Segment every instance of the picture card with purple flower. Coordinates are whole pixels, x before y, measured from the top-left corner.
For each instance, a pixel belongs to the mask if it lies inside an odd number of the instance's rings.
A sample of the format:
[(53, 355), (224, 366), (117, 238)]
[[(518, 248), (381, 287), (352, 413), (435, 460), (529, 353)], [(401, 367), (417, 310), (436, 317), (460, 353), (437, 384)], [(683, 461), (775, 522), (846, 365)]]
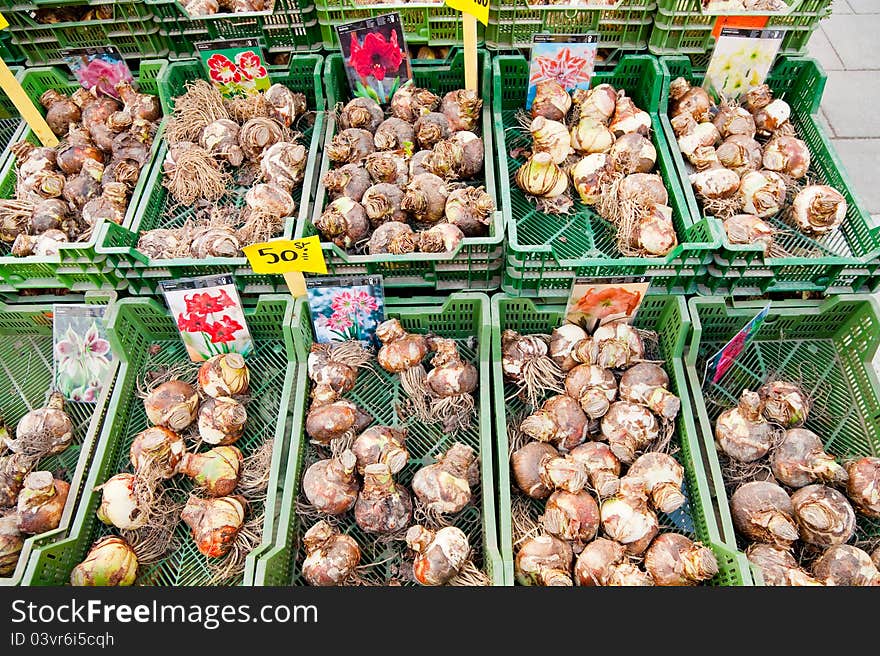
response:
[(384, 290), (382, 276), (333, 277), (311, 278), (307, 280), (307, 295), (316, 342), (323, 343), (356, 339), (367, 346), (380, 346), (376, 334), (376, 329), (385, 319)]
[(79, 402), (96, 403), (112, 372), (114, 358), (106, 332), (104, 317), (106, 305), (55, 304), (53, 308), (53, 387), (63, 395), (65, 399)]

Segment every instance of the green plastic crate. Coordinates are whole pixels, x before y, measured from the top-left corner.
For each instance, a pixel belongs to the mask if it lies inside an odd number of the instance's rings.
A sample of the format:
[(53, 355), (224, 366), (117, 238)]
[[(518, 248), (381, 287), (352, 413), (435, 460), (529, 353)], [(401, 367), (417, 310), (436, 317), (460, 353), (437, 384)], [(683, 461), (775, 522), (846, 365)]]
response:
[(147, 5), (152, 10), (161, 34), (168, 37), (170, 52), (169, 57), (179, 58), (198, 57), (194, 44), (201, 41), (225, 40), (248, 38), (259, 38), (262, 46), (272, 52), (277, 50), (307, 52), (321, 50), (321, 41), (314, 6), (310, 0), (276, 0), (273, 10), (261, 12), (227, 13), (198, 17), (190, 17), (180, 4), (172, 0), (147, 0)]
[[(712, 32), (720, 16), (750, 14), (742, 10), (732, 12), (703, 10), (701, 0), (658, 0), (658, 7), (648, 47), (653, 54), (660, 56), (685, 55), (691, 58), (695, 68), (706, 70), (715, 44)], [(779, 51), (779, 55), (799, 55), (805, 52), (809, 39), (818, 26), (820, 20), (830, 15), (832, 10), (832, 0), (788, 0), (788, 10), (772, 13), (764, 11), (755, 13), (768, 16), (766, 29), (780, 29), (786, 32)]]
[[(477, 565), (490, 576), (495, 586), (503, 584), (501, 560), (497, 547), (491, 426), (489, 363), (490, 345), (489, 298), (483, 294), (455, 293), (444, 301), (432, 298), (412, 299), (386, 299), (386, 317), (399, 319), (406, 330), (421, 333), (430, 332), (457, 340), (461, 353), (479, 369), (479, 387), (475, 394), (479, 416), (470, 428), (455, 435), (444, 434), (439, 427), (411, 425), (406, 443), (410, 456), (409, 464), (395, 478), (408, 486), (416, 471), (456, 441), (465, 442), (480, 454), (481, 482), (472, 492), (480, 504), (472, 504), (450, 519), (467, 534)], [(305, 585), (300, 573), (304, 554), (300, 544), (302, 527), (295, 513), (301, 475), (306, 466), (317, 459), (316, 449), (309, 444), (303, 430), (309, 395), (307, 365), (301, 364), (298, 378), (294, 425), (294, 440), (287, 465), (281, 516), (275, 546), (262, 555), (257, 565), (255, 585)], [(347, 396), (376, 418), (376, 424), (401, 425), (398, 406), (405, 398), (397, 375), (391, 375), (374, 365), (371, 371), (361, 371), (354, 390)], [(378, 562), (389, 556), (402, 554), (406, 547), (400, 541), (384, 545), (368, 537), (357, 527), (350, 512), (343, 517), (342, 530), (356, 539), (362, 551), (362, 565)], [(298, 361), (305, 362), (313, 339), (309, 310), (304, 298), (297, 302), (293, 322)], [(391, 578), (391, 568), (402, 561), (396, 556), (382, 568), (372, 568), (373, 579)]]
[(620, 0), (611, 7), (558, 4), (533, 4), (527, 0), (490, 0), (489, 24), (486, 30), (486, 45), (494, 49), (531, 48), (533, 35), (538, 33), (563, 34), (597, 33), (599, 38), (598, 48), (635, 52), (646, 50), (657, 5), (656, 0)]
[(12, 43), (8, 32), (4, 30), (0, 34), (0, 57), (8, 66), (12, 66), (20, 64), (24, 62), (24, 55), (19, 48)]
[[(7, 12), (12, 43), (21, 50), (29, 65), (37, 66), (65, 64), (59, 50), (66, 48), (113, 46), (127, 59), (148, 59), (164, 57), (168, 50), (167, 42), (159, 30), (148, 7), (140, 2), (116, 2), (106, 0), (90, 2), (25, 4), (18, 4), (13, 11)], [(112, 5), (112, 17), (105, 19), (59, 22), (47, 24), (40, 23), (31, 15), (33, 11), (56, 5)]]
[[(815, 401), (805, 426), (821, 437), (826, 451), (843, 461), (851, 457), (880, 456), (880, 384), (872, 362), (880, 344), (880, 311), (874, 298), (867, 295), (840, 295), (821, 301), (782, 301), (773, 303), (768, 316), (750, 343), (718, 383), (703, 383), (706, 359), (715, 353), (766, 305), (766, 301), (733, 301), (719, 297), (690, 298), (689, 309), (693, 329), (684, 361), (696, 420), (696, 437), (708, 467), (719, 525), (725, 544), (742, 549), (747, 545), (735, 534), (714, 440), (714, 421), (723, 410), (736, 404), (743, 389), (756, 390), (772, 376), (799, 381)], [(875, 539), (880, 537), (880, 520), (870, 520), (857, 513), (857, 539)], [(764, 581), (759, 571), (752, 571), (757, 584)]]
[[(117, 473), (131, 470), (129, 453), (132, 437), (149, 426), (142, 404), (136, 393), (136, 382), (155, 367), (189, 361), (173, 317), (163, 305), (153, 299), (127, 298), (115, 304), (108, 317), (109, 337), (120, 360), (120, 368), (107, 419), (99, 439), (82, 498), (67, 539), (35, 550), (24, 579), (26, 585), (66, 585), (72, 568), (82, 561), (94, 541), (117, 530), (98, 521), (95, 513), (102, 495), (93, 489)], [(288, 413), (294, 390), (296, 364), (293, 343), (289, 328), (293, 304), (290, 296), (260, 296), (255, 307), (245, 309), (248, 326), (255, 343), (255, 352), (246, 359), (251, 373), (247, 423), (244, 436), (235, 443), (246, 457), (267, 440), (275, 438), (270, 478), (265, 504), (251, 504), (249, 513), (266, 512), (263, 528), (264, 542), (249, 555), (244, 574), (232, 583), (251, 584), (256, 557), (274, 536), (276, 518), (275, 501), (279, 481), (283, 480), (283, 451), (287, 448), (291, 429)], [(206, 557), (198, 553), (188, 527), (182, 521), (174, 532), (179, 546), (158, 563), (140, 568), (138, 584), (171, 586), (206, 585), (210, 578)], [(192, 486), (191, 480), (178, 477), (174, 480), (177, 500), (185, 501)]]
[[(490, 99), (490, 61), (487, 51), (478, 50), (478, 82), (483, 100), (482, 135), (485, 153), (484, 179), (470, 182), (475, 186), (484, 183), (487, 193), (496, 200), (496, 209), (487, 237), (470, 237), (463, 239), (457, 251), (450, 253), (414, 253), (403, 255), (357, 255), (348, 253), (331, 242), (321, 243), (329, 274), (341, 275), (356, 274), (383, 274), (385, 287), (425, 287), (438, 290), (493, 290), (499, 288), (503, 263), (503, 226), (500, 197), (496, 190), (495, 171), (492, 166), (495, 157), (492, 130), (493, 120)], [(464, 53), (456, 49), (443, 63), (429, 62), (412, 64), (413, 77), (416, 84), (441, 95), (464, 86)], [(351, 95), (340, 54), (327, 56), (325, 72), (329, 108), (348, 101)], [(331, 164), (325, 156), (318, 178), (313, 214), (305, 219), (301, 213), (297, 223), (296, 238), (319, 235), (313, 223), (322, 213), (327, 203), (327, 195), (322, 181)], [(336, 119), (328, 114), (325, 148), (336, 134)]]
[[(155, 294), (159, 288), (159, 280), (222, 273), (232, 273), (240, 290), (249, 293), (265, 293), (285, 289), (282, 276), (256, 275), (250, 267), (245, 257), (197, 259), (193, 258), (151, 259), (135, 249), (141, 232), (160, 227), (178, 227), (191, 216), (193, 209), (176, 205), (162, 184), (162, 165), (168, 147), (163, 141), (156, 156), (157, 165), (152, 170), (136, 212), (128, 216), (123, 226), (105, 225), (100, 234), (97, 250), (108, 257), (127, 280), (130, 291), (135, 294)], [(304, 182), (293, 194), (300, 222), (310, 215), (312, 193), (319, 145), (323, 132), (324, 98), (320, 80), (320, 72), (323, 59), (320, 55), (294, 55), (286, 71), (272, 74), (272, 80), (307, 95), (307, 108), (317, 111), (314, 127), (304, 130), (303, 144), (308, 148), (308, 163)], [(201, 60), (171, 62), (159, 82), (159, 92), (164, 111), (168, 114), (172, 111), (174, 98), (184, 92), (186, 82), (204, 77)], [(235, 187), (222, 202), (243, 206), (246, 187)], [(290, 239), (295, 226), (291, 220), (285, 227), (283, 237)]]
[[(460, 11), (447, 6), (442, 2), (393, 2), (373, 4), (367, 4), (352, 0), (315, 0), (316, 13), (324, 48), (330, 51), (338, 51), (340, 47), (338, 41), (335, 26), (395, 12), (399, 13), (406, 43), (434, 46), (462, 45), (463, 41), (463, 25)], [(477, 43), (482, 44), (484, 28), (482, 24), (477, 23)]]
[[(0, 416), (12, 430), (23, 415), (32, 410), (43, 407), (53, 383), (53, 324), (51, 304), (11, 305), (0, 303), (0, 388)], [(38, 465), (38, 470), (47, 470), (71, 484), (58, 529), (30, 537), (25, 540), (16, 569), (8, 577), (0, 577), (0, 586), (18, 585), (24, 575), (32, 550), (37, 546), (49, 544), (65, 534), (71, 520), (88, 471), (90, 460), (108, 408), (108, 402), (115, 380), (115, 371), (105, 383), (105, 388), (96, 403), (66, 402), (65, 409), (73, 421), (74, 428), (72, 444), (63, 452), (43, 459)], [(112, 297), (93, 294), (79, 301), (105, 305)]]
[(495, 85), (493, 97), (501, 202), (509, 235), (503, 290), (515, 296), (568, 297), (572, 279), (579, 277), (649, 276), (654, 287), (669, 293), (693, 293), (702, 279), (708, 276), (705, 266), (712, 262), (712, 251), (720, 245), (719, 228), (706, 221), (695, 222), (689, 209), (662, 130), (657, 112), (663, 77), (656, 59), (647, 55), (626, 55), (613, 70), (598, 70), (593, 79), (596, 84), (609, 83), (626, 91), (640, 107), (652, 115), (652, 139), (657, 151), (657, 171), (664, 179), (673, 211), (673, 221), (680, 243), (664, 258), (622, 257), (616, 247), (616, 232), (613, 226), (575, 196), (574, 206), (568, 215), (554, 216), (541, 213), (512, 180), (523, 161), (509, 156), (515, 147), (531, 147), (529, 132), (520, 126), (517, 115), (524, 110), (528, 75), (528, 62), (523, 56), (501, 56), (493, 58)]
[[(20, 135), (26, 123), (20, 118), (18, 110), (6, 93), (0, 93), (0, 169), (8, 156), (7, 147), (20, 139)], [(23, 68), (12, 65), (6, 54), (1, 54), (0, 58), (8, 65), (13, 75), (19, 76)], [(3, 32), (0, 32), (0, 53), (2, 53), (3, 42), (2, 38)]]
[[(656, 331), (659, 336), (660, 357), (670, 378), (670, 391), (679, 395), (682, 401), (673, 442), (681, 448), (676, 457), (685, 469), (685, 492), (688, 499), (685, 505), (670, 515), (659, 514), (660, 522), (664, 529), (682, 533), (711, 547), (718, 561), (719, 573), (709, 582), (714, 585), (738, 586), (751, 585), (747, 560), (724, 544), (716, 522), (711, 497), (711, 487), (704, 471), (692, 410), (688, 401), (683, 362), (681, 357), (690, 325), (684, 298), (675, 296), (648, 296), (640, 307), (635, 322), (636, 327)], [(514, 385), (505, 381), (501, 366), (501, 332), (510, 328), (524, 334), (549, 333), (564, 322), (565, 305), (537, 305), (530, 299), (518, 299), (499, 294), (492, 298), (492, 367), (495, 419), (498, 492), (499, 538), (507, 585), (514, 585), (514, 552), (512, 542), (511, 507), (511, 487), (507, 425), (510, 417), (526, 417), (528, 409), (523, 401), (517, 397)], [(533, 519), (537, 520), (544, 506), (544, 502), (533, 502), (531, 506)]]
[[(125, 279), (117, 274), (105, 255), (96, 253), (95, 246), (98, 241), (98, 234), (94, 234), (88, 241), (60, 245), (58, 255), (18, 257), (10, 255), (11, 244), (0, 242), (0, 292), (10, 292), (26, 289), (65, 287), (70, 290), (85, 291), (92, 289), (119, 289), (125, 287)], [(47, 67), (22, 70), (18, 78), (29, 98), (39, 107), (39, 98), (45, 90), (52, 88), (68, 94), (81, 87), (66, 69)], [(143, 93), (158, 94), (157, 80), (168, 64), (163, 60), (142, 61), (136, 77), (138, 87)], [(130, 200), (126, 215), (130, 219), (134, 214), (161, 141), (161, 131), (155, 138), (151, 149), (150, 158), (143, 168)], [(15, 160), (6, 149), (6, 159), (0, 172), (0, 198), (13, 198), (16, 179)], [(39, 142), (29, 127), (24, 126), (17, 139), (25, 139), (38, 146)]]
[[(766, 80), (776, 97), (785, 99), (792, 107), (791, 122), (811, 152), (810, 177), (840, 191), (846, 197), (848, 208), (846, 219), (840, 229), (820, 238), (809, 238), (777, 217), (769, 220), (770, 225), (785, 232), (776, 235), (775, 240), (792, 257), (766, 257), (759, 246), (730, 244), (719, 219), (705, 218), (716, 224), (722, 241), (705, 284), (711, 291), (724, 294), (753, 295), (776, 291), (798, 292), (809, 291), (840, 293), (864, 291), (873, 288), (880, 263), (880, 237), (848, 177), (840, 159), (815, 117), (827, 78), (817, 62), (807, 58), (783, 58), (772, 70)], [(669, 83), (681, 75), (697, 85), (702, 84), (703, 75), (694, 71), (687, 56), (660, 59), (666, 77), (660, 102), (660, 120), (668, 143), (675, 169), (683, 182), (683, 190), (691, 213), (695, 218), (704, 217), (688, 178), (688, 167), (679, 149), (667, 114)]]

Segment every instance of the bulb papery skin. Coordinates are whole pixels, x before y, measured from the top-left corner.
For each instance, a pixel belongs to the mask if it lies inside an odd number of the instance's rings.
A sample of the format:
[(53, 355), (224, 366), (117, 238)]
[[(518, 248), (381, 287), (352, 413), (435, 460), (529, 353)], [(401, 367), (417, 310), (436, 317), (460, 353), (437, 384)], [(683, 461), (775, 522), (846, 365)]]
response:
[(120, 473), (110, 478), (101, 486), (102, 498), (96, 513), (98, 517), (102, 522), (124, 530), (134, 530), (144, 527), (148, 520), (148, 508), (144, 507), (138, 498), (136, 491), (136, 476), (126, 473)]
[(842, 544), (848, 541), (855, 531), (856, 524), (855, 515), (851, 505), (844, 495), (835, 489), (822, 485), (815, 484), (802, 487), (793, 493), (791, 500), (800, 533), (800, 538), (806, 543), (821, 547), (828, 547)]
[(798, 488), (817, 482), (824, 482), (834, 484), (846, 484), (848, 477), (847, 471), (830, 455), (824, 452), (819, 436), (805, 428), (797, 428), (786, 431), (781, 442), (774, 450), (771, 457), (771, 468), (777, 480), (788, 487)]
[(447, 526), (435, 531), (420, 525), (414, 525), (407, 530), (406, 537), (407, 546), (416, 553), (413, 563), (413, 576), (421, 585), (434, 586), (445, 585), (459, 573), (466, 563), (470, 553), (470, 547), (466, 534), (455, 526)]
[(772, 586), (820, 586), (824, 584), (798, 566), (797, 562), (789, 551), (769, 544), (759, 543), (753, 543), (746, 551), (746, 556), (753, 565), (760, 569), (765, 585)]
[(302, 566), (303, 576), (311, 586), (333, 586), (344, 585), (354, 574), (361, 559), (361, 553), (357, 543), (350, 535), (341, 534), (338, 529), (322, 520), (311, 527), (303, 536), (303, 542), (306, 552), (306, 557)]
[(198, 381), (200, 389), (209, 396), (215, 398), (223, 396), (225, 397), (245, 394), (248, 390), (250, 378), (249, 370), (243, 357), (237, 353), (214, 355), (199, 368)]
[(570, 575), (573, 556), (571, 547), (565, 542), (553, 536), (547, 535), (540, 535), (533, 538), (529, 538), (521, 544), (515, 559), (514, 567), (517, 584), (529, 586), (536, 585), (574, 585)]
[(754, 481), (741, 485), (731, 496), (731, 512), (735, 529), (749, 539), (770, 544), (786, 550), (800, 537), (792, 500), (784, 489), (774, 483), (763, 481)]
[(880, 458), (871, 456), (858, 459), (847, 464), (848, 479), (847, 484), (847, 495), (859, 513), (870, 518), (880, 518)]
[(812, 574), (826, 585), (833, 586), (880, 586), (880, 572), (872, 561), (871, 556), (864, 551), (853, 546), (844, 544), (830, 547), (812, 564)]
[(114, 536), (106, 536), (95, 542), (90, 549), (84, 561), (72, 569), (70, 577), (71, 586), (131, 586), (136, 579), (138, 564), (137, 556), (129, 545), (121, 538)]

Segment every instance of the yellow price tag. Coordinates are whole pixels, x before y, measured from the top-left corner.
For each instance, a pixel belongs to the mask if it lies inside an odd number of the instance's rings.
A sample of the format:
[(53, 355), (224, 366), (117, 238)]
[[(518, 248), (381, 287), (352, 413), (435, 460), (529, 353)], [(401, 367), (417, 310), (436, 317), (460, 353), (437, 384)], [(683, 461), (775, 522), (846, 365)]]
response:
[(327, 270), (326, 265), (320, 245), (320, 238), (315, 236), (297, 240), (274, 240), (252, 245), (242, 248), (256, 274), (282, 274), (292, 272), (304, 272), (326, 274)]
[(467, 14), (473, 16), (484, 25), (488, 26), (489, 6), (489, 0), (445, 0), (446, 5)]
[(0, 14), (0, 30), (4, 29), (9, 26), (8, 22), (2, 14)]

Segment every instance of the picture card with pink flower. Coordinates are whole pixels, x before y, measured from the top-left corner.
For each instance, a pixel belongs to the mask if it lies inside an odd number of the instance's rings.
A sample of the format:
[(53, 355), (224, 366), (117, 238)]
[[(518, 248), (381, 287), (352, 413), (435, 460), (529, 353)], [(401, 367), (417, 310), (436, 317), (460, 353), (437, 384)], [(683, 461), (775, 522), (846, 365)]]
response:
[(250, 94), (267, 90), (270, 86), (270, 79), (261, 47), (257, 39), (241, 39), (233, 40), (194, 43), (202, 60), (208, 78), (220, 91), (224, 98), (242, 94)]
[(77, 80), (84, 89), (90, 90), (119, 99), (116, 86), (121, 83), (131, 83), (134, 79), (130, 69), (117, 49), (112, 46), (99, 47), (69, 48), (60, 50), (59, 53)]
[(190, 358), (193, 362), (201, 362), (215, 355), (233, 352), (246, 356), (253, 352), (254, 346), (246, 321), (243, 307), (232, 276), (227, 274), (160, 281), (160, 285)]
[(357, 340), (368, 346), (380, 346), (376, 334), (376, 329), (385, 319), (384, 291), (382, 275), (369, 276), (325, 277), (311, 278), (307, 280), (307, 296), (316, 342), (323, 343), (338, 341)]
[(104, 324), (105, 305), (55, 304), (53, 308), (53, 389), (58, 391), (68, 400), (77, 402), (96, 403), (114, 370), (114, 358)]
[(540, 33), (533, 35), (530, 63), (529, 80), (526, 101), (526, 109), (530, 109), (535, 97), (537, 84), (543, 81), (552, 80), (557, 82), (570, 93), (576, 89), (589, 89), (594, 70), (598, 40), (598, 33), (582, 34), (548, 34)]

